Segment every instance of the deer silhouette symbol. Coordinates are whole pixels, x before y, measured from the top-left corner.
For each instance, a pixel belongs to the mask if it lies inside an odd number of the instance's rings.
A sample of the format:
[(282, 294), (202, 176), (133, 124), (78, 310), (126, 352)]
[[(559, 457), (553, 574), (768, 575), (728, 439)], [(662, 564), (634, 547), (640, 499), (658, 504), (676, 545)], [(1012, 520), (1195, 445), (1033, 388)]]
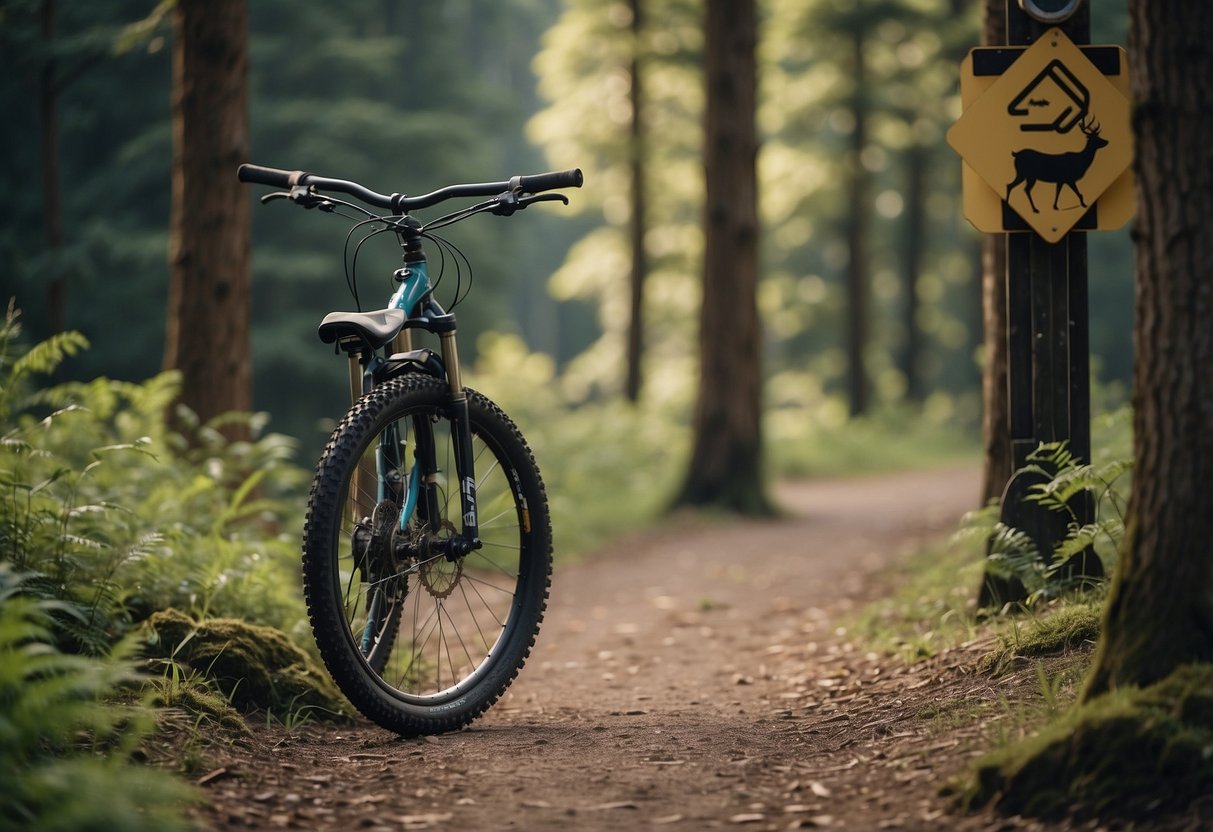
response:
[(1040, 213), (1032, 198), (1032, 189), (1037, 181), (1055, 183), (1056, 187), (1053, 209), (1058, 210), (1058, 200), (1062, 186), (1068, 186), (1077, 196), (1082, 207), (1088, 207), (1076, 184), (1084, 177), (1092, 163), (1096, 152), (1110, 143), (1100, 136), (1100, 125), (1096, 122), (1088, 123), (1085, 119), (1079, 126), (1086, 138), (1085, 147), (1080, 151), (1054, 154), (1028, 149), (1012, 152), (1016, 177), (1006, 188), (1006, 200), (1009, 201), (1012, 190), (1021, 183), (1025, 183), (1025, 194), (1034, 213)]

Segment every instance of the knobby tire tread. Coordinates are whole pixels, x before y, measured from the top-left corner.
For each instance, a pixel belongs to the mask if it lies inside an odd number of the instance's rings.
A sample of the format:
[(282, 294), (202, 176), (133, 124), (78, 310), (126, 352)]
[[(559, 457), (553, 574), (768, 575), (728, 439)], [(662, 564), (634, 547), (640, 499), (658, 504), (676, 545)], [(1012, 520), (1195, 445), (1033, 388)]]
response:
[(466, 389), (473, 428), (492, 438), (523, 479), (523, 494), (531, 510), (531, 572), (522, 611), (513, 613), (533, 620), (524, 619), (511, 642), (497, 647), (506, 657), (518, 650), (517, 659), (507, 662), (497, 658), (490, 674), (475, 688), (465, 694), (466, 704), (440, 715), (392, 696), (372, 672), (349, 636), (342, 599), (335, 588), (333, 540), (340, 538), (332, 523), (340, 527), (350, 468), (366, 449), (368, 433), (372, 438), (382, 427), (381, 417), (394, 405), (404, 409), (412, 402), (442, 411), (449, 395), (446, 384), (422, 375), (404, 375), (377, 386), (355, 403), (331, 436), (318, 463), (308, 502), (304, 528), (303, 579), (305, 600), (319, 652), (334, 681), (360, 713), (381, 726), (404, 736), (436, 734), (463, 728), (490, 708), (513, 682), (529, 656), (545, 614), (552, 574), (552, 537), (546, 493), (534, 456), (516, 425), (496, 404), (474, 390)]

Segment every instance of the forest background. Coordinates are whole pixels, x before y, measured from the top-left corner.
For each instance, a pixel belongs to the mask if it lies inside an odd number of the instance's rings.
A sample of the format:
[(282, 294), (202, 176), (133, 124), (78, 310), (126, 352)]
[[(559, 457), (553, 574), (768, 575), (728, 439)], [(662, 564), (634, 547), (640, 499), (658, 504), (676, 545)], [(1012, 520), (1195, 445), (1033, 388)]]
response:
[[(501, 402), (530, 438), (549, 484), (559, 552), (586, 551), (602, 536), (637, 526), (664, 509), (687, 446), (695, 392), (702, 261), (704, 78), (702, 4), (693, 0), (649, 0), (638, 36), (630, 2), (583, 0), (353, 2), (337, 5), (250, 2), (252, 162), (360, 181), (380, 191), (420, 193), (454, 182), (504, 179), (512, 174), (580, 166), (587, 179), (568, 210), (545, 206), (508, 220), (480, 217), (449, 234), (470, 258), (476, 285), (459, 311), (471, 383)], [(12, 202), (0, 233), (0, 296), (22, 309), (22, 333), (7, 322), (0, 332), (0, 415), (15, 422), (1, 449), (8, 501), (0, 521), (0, 601), (38, 569), (37, 590), (90, 612), (87, 622), (54, 637), (68, 652), (104, 655), (157, 608), (175, 607), (197, 618), (233, 616), (279, 627), (308, 649), (296, 575), (305, 470), (346, 405), (345, 364), (313, 335), (324, 312), (352, 308), (341, 256), (346, 224), (279, 204), (253, 210), (253, 365), (256, 423), (277, 435), (231, 446), (206, 431), (184, 442), (163, 424), (176, 381), (162, 375), (166, 314), (171, 156), (169, 2), (58, 3), (53, 38), (42, 27), (46, 0), (0, 0), (0, 44), (10, 69), (2, 76), (1, 179)], [(771, 475), (810, 475), (977, 456), (981, 429), (981, 239), (961, 218), (958, 161), (942, 140), (958, 112), (958, 60), (979, 41), (979, 4), (950, 0), (768, 0), (760, 4), (758, 166), (762, 250), (758, 302), (764, 330), (764, 434)], [(1121, 403), (1131, 374), (1132, 252), (1128, 232), (1090, 235), (1091, 340), (1097, 411)], [(637, 403), (626, 402), (634, 164), (644, 167), (646, 281), (643, 376)], [(369, 242), (358, 258), (358, 300), (365, 309), (384, 305), (399, 252), (383, 236)], [(863, 372), (870, 398), (855, 398), (847, 326), (856, 278), (864, 285)], [(47, 64), (53, 65), (58, 197), (44, 188)], [(1094, 10), (1092, 41), (1124, 43), (1128, 12), (1119, 1)], [(27, 606), (7, 604), (0, 645), (25, 645)], [(13, 359), (61, 328), (82, 332), (92, 346), (70, 335)], [(440, 299), (456, 296), (454, 261), (448, 259)], [(862, 188), (846, 161), (858, 136)], [(31, 790), (28, 805), (57, 803)], [(634, 110), (636, 70), (645, 94)], [(74, 725), (47, 709), (47, 724)]]
[[(694, 394), (702, 230), (702, 32), (698, 2), (662, 0), (646, 4), (645, 28), (634, 38), (629, 3), (592, 0), (351, 2), (340, 7), (263, 0), (250, 4), (252, 156), (257, 163), (361, 181), (381, 191), (419, 193), (453, 182), (501, 179), (515, 173), (581, 166), (587, 183), (568, 210), (542, 208), (508, 220), (481, 217), (449, 235), (470, 256), (476, 284), (458, 316), (475, 365), (470, 382), (505, 398), (529, 436), (538, 429), (517, 407), (612, 408), (624, 387), (628, 311), (632, 60), (643, 78), (646, 280), (642, 412), (669, 425), (686, 425)], [(979, 4), (934, 0), (886, 0), (860, 5), (832, 0), (770, 0), (760, 7), (759, 208), (763, 229), (759, 306), (764, 328), (766, 440), (781, 473), (801, 474), (874, 463), (852, 455), (827, 459), (824, 445), (864, 446), (866, 425), (899, 435), (917, 427), (940, 436), (939, 448), (975, 449), (980, 434), (981, 240), (961, 217), (958, 161), (942, 140), (958, 111), (957, 62), (979, 39)], [(1, 181), (12, 202), (0, 234), (0, 296), (15, 298), (31, 343), (56, 329), (48, 288), (57, 277), (65, 288), (62, 325), (86, 334), (92, 348), (60, 368), (60, 378), (146, 379), (160, 371), (164, 341), (171, 144), (169, 33), (146, 0), (60, 4), (55, 38), (49, 47), (39, 27), (38, 2), (0, 3), (0, 46), (10, 61), (0, 89), (6, 120), (0, 129)], [(300, 462), (311, 462), (345, 405), (345, 364), (314, 339), (315, 325), (328, 310), (353, 308), (340, 257), (347, 228), (335, 218), (275, 206), (254, 209), (253, 358), (255, 409), (270, 414), (270, 429), (297, 438)], [(1131, 375), (1132, 263), (1127, 232), (1091, 235), (1091, 344), (1098, 391), (1117, 402)], [(846, 336), (847, 231), (862, 215), (870, 302), (863, 360), (871, 391), (864, 422), (848, 422)], [(63, 233), (58, 245), (47, 245), (38, 80), (49, 48), (56, 59)], [(369, 242), (356, 263), (362, 308), (383, 306), (399, 253), (388, 239)], [(866, 200), (852, 200), (842, 161), (861, 106), (867, 137), (861, 158), (869, 179)], [(1094, 42), (1124, 42), (1124, 4), (1102, 4), (1093, 18)], [(855, 72), (854, 43), (861, 43), (866, 66)]]

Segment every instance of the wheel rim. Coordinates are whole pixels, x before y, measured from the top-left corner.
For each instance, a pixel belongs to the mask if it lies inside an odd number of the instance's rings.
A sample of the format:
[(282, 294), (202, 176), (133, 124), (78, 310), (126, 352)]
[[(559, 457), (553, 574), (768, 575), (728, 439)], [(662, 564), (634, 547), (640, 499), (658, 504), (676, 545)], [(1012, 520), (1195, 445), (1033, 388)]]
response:
[[(488, 436), (474, 432), (473, 441), (481, 548), (455, 561), (429, 553), (425, 542), (455, 533), (462, 512), (449, 422), (431, 408), (418, 408), (405, 412), (372, 438), (349, 477), (345, 505), (353, 507), (344, 511), (336, 547), (338, 592), (344, 609), (347, 635), (382, 686), (393, 696), (413, 705), (457, 707), (459, 699), (495, 667), (517, 621), (527, 569), (530, 533), (528, 511), (518, 475), (503, 458), (499, 445)], [(404, 528), (398, 528), (395, 537), (407, 544), (388, 548), (408, 555), (393, 562), (382, 546), (368, 544), (372, 534), (359, 530), (358, 521), (372, 516), (385, 503), (403, 506), (416, 443), (414, 424), (419, 419), (433, 431), (438, 472), (435, 479), (440, 517), (434, 522), (415, 509)], [(387, 493), (376, 484), (376, 461), (387, 474)]]

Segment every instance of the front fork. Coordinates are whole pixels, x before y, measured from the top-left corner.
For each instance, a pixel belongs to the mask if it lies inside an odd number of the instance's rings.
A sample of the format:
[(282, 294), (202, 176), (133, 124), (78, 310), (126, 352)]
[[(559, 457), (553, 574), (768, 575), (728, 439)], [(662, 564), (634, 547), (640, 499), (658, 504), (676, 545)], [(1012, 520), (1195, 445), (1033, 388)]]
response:
[(473, 451), (467, 396), (462, 384), (460, 365), (454, 330), (440, 334), (440, 339), (451, 399), (451, 422), (454, 438), (456, 472), (459, 480), (464, 544), (468, 546), (468, 550), (480, 548), (478, 526)]
[[(441, 513), (437, 483), (437, 454), (431, 425), (423, 420), (415, 420), (415, 457), (405, 493), (401, 496), (398, 485), (391, 489), (385, 488), (384, 452), (377, 448), (374, 466), (366, 457), (359, 463), (347, 509), (351, 525), (361, 520), (359, 507), (366, 505), (369, 500), (382, 501), (389, 490), (404, 498), (400, 522), (402, 528), (407, 524), (419, 500), (424, 500), (425, 514), (434, 526)], [(462, 385), (460, 364), (454, 330), (439, 335), (450, 395), (451, 424), (454, 444), (456, 475), (459, 484), (462, 530), (458, 541), (451, 541), (448, 557), (454, 558), (480, 547), (472, 441), (466, 392)], [(366, 369), (366, 362), (356, 355), (350, 355), (350, 396), (354, 402), (372, 387), (373, 381)], [(411, 332), (406, 329), (396, 336), (392, 346), (394, 352), (409, 352), (412, 348)], [(432, 527), (429, 532), (436, 533), (440, 530)]]

